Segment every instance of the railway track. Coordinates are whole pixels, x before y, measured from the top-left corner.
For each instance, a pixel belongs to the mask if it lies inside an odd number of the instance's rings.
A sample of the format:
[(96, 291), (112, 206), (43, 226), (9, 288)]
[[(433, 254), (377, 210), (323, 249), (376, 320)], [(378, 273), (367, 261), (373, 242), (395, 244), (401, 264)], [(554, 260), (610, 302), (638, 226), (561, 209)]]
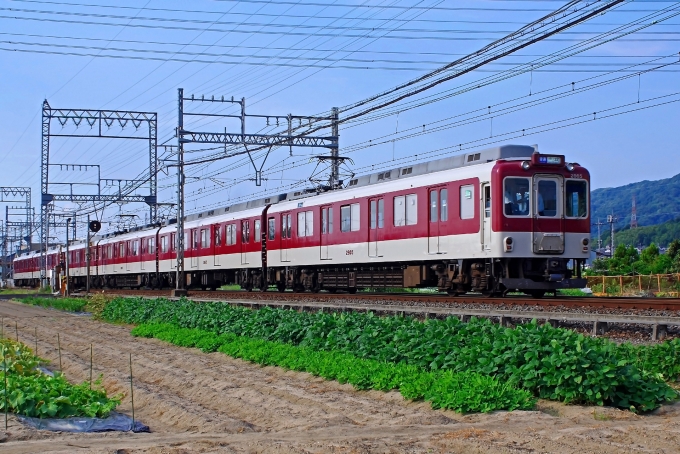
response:
[[(209, 291), (189, 290), (189, 297), (211, 300), (230, 300), (281, 301), (312, 301), (324, 303), (347, 300), (357, 301), (401, 304), (408, 303), (412, 304), (477, 305), (504, 307), (515, 306), (533, 306), (558, 309), (563, 308), (613, 309), (632, 311), (680, 311), (680, 298), (607, 297), (565, 297), (536, 299), (528, 296), (485, 297), (477, 295), (452, 296), (437, 294), (389, 293), (334, 293), (251, 292), (243, 291)], [(135, 296), (170, 297), (170, 290), (136, 290), (112, 289), (104, 293)]]

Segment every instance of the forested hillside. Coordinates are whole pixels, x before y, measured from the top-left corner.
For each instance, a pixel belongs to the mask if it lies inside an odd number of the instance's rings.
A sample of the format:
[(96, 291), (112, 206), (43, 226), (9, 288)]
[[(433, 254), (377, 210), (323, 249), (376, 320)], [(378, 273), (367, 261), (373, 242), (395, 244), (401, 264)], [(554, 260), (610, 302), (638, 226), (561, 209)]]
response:
[[(613, 188), (603, 188), (592, 191), (591, 207), (592, 211), (592, 222), (596, 223), (598, 219), (605, 223), (608, 214), (613, 214), (619, 217), (619, 222), (615, 225), (616, 231), (629, 227), (630, 223), (632, 199), (636, 195), (638, 226), (657, 225), (680, 218), (680, 174), (671, 178), (652, 181), (647, 180)], [(597, 228), (593, 226), (593, 236), (597, 235)], [(608, 228), (603, 227), (603, 232)]]
[[(623, 244), (637, 247), (638, 246), (646, 247), (653, 243), (661, 247), (667, 247), (668, 244), (675, 239), (680, 239), (680, 218), (659, 225), (638, 227), (637, 229), (630, 229), (628, 226), (622, 230), (615, 233), (615, 240), (616, 244)], [(609, 242), (609, 232), (607, 228), (603, 228), (602, 233), (603, 245), (606, 246)], [(597, 232), (596, 227), (594, 227), (592, 236), (596, 240)]]

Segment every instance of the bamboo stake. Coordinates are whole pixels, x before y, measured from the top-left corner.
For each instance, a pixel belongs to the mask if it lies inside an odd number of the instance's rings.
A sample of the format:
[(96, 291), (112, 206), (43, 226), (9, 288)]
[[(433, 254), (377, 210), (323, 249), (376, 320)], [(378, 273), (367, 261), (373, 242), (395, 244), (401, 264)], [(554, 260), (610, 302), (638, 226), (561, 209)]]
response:
[(58, 332), (58, 346), (59, 364), (59, 369), (63, 374), (62, 363), (62, 359), (60, 343), (60, 335)]
[(93, 347), (91, 343), (90, 348), (90, 389), (92, 389), (92, 378), (93, 360)]
[(4, 317), (1, 317), (0, 320), (0, 338), (4, 338)]
[(16, 339), (17, 342), (19, 342), (18, 326), (18, 322), (16, 320), (15, 323)]
[(35, 346), (35, 355), (37, 358), (38, 354), (38, 340), (37, 331), (37, 327), (34, 328)]
[(134, 403), (134, 396), (133, 383), (132, 362), (132, 357), (131, 352), (129, 357), (130, 373), (130, 384), (131, 394), (132, 416), (132, 429), (130, 430), (134, 431), (135, 424)]
[(3, 353), (3, 362), (4, 384), (4, 399), (5, 421), (5, 429), (8, 430), (8, 413), (7, 390), (8, 385), (7, 382), (7, 367), (5, 351), (5, 346), (2, 347)]

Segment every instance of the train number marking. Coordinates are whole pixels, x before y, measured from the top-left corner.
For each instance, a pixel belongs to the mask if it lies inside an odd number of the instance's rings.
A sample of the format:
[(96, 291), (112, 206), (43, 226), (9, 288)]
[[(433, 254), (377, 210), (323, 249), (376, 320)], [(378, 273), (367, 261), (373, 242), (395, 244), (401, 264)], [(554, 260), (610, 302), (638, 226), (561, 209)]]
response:
[(354, 254), (354, 250), (346, 250), (346, 254), (347, 256), (352, 255)]
[(575, 179), (583, 179), (583, 175), (581, 174), (572, 174), (571, 177)]

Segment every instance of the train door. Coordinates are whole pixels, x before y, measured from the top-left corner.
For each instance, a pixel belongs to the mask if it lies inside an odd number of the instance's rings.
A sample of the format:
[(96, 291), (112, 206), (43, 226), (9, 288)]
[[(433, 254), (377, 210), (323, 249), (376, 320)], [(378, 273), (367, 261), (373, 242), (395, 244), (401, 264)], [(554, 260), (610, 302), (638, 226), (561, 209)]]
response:
[(321, 214), (320, 218), (321, 226), (319, 230), (321, 236), (320, 241), (320, 260), (330, 260), (331, 258), (329, 252), (329, 240), (330, 236), (333, 232), (333, 207), (329, 205), (321, 207)]
[(444, 187), (437, 187), (439, 188), (430, 189), (428, 198), (429, 202), (428, 242), (428, 254), (442, 254), (446, 253), (446, 245), (443, 237), (445, 232), (444, 228), (445, 224), (448, 220), (448, 190)]
[(281, 260), (283, 262), (289, 262), (288, 251), (292, 244), (292, 215), (289, 211), (281, 214), (281, 248), (280, 246)]
[(127, 253), (126, 257), (126, 271), (128, 272), (132, 271), (134, 265), (134, 261), (138, 260), (137, 256), (139, 251), (138, 248), (138, 240), (134, 240), (132, 241), (128, 241)]
[(481, 193), (482, 197), (481, 204), (482, 202), (482, 250), (486, 251), (491, 249), (492, 236), (491, 233), (491, 216), (492, 210), (491, 206), (492, 202), (491, 197), (491, 187), (489, 183), (482, 183), (482, 189)]
[(199, 253), (198, 248), (199, 241), (198, 240), (198, 229), (192, 229), (190, 239), (191, 243), (189, 248), (186, 248), (185, 244), (185, 249), (191, 249), (191, 253), (190, 264), (191, 268), (198, 268)]
[(220, 266), (220, 259), (219, 252), (218, 248), (222, 245), (222, 238), (221, 233), (222, 233), (220, 225), (213, 225), (213, 237), (214, 241), (213, 242), (212, 253), (214, 260), (214, 266)]
[(248, 254), (247, 250), (250, 242), (250, 220), (245, 220), (241, 222), (241, 237), (240, 248), (241, 264), (245, 265), (249, 264)]
[(113, 266), (113, 273), (119, 273), (121, 266), (119, 262), (124, 259), (125, 246), (125, 242), (113, 243), (113, 255), (114, 259), (112, 260)]
[(151, 239), (149, 238), (142, 238), (141, 240), (140, 263), (140, 267), (142, 271), (145, 271), (146, 267), (145, 265), (146, 255), (151, 252), (150, 243)]
[(564, 253), (564, 248), (564, 219), (562, 195), (563, 191), (563, 177), (559, 175), (535, 175), (533, 185), (533, 217), (532, 240), (534, 253)]
[(171, 256), (170, 260), (170, 264), (171, 270), (176, 270), (177, 268), (177, 240), (176, 233), (171, 233), (170, 236), (169, 243), (169, 247), (172, 252), (174, 252), (174, 257)]
[(289, 212), (281, 213), (281, 262), (290, 262), (290, 258), (288, 256), (288, 249), (292, 246), (293, 224), (292, 226), (293, 219), (293, 215)]
[(372, 198), (369, 199), (369, 237), (368, 241), (369, 249), (368, 253), (369, 257), (381, 257), (380, 241), (383, 239), (384, 223), (384, 200), (382, 196), (378, 197)]

